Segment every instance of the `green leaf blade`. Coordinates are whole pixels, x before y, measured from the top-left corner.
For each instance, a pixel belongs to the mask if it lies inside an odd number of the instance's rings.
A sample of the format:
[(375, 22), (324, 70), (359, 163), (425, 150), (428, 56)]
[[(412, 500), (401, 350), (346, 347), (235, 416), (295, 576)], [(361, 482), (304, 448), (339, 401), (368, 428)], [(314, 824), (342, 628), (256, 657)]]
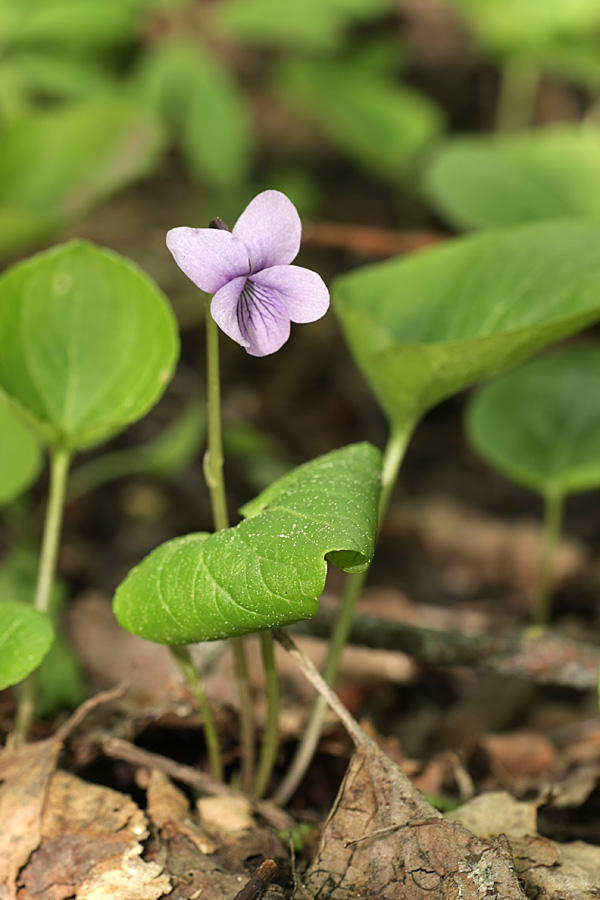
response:
[(17, 414), (6, 398), (0, 395), (0, 505), (8, 503), (28, 488), (36, 479), (41, 468), (42, 460), (39, 443), (34, 433)]
[(425, 172), (425, 187), (437, 210), (453, 225), (466, 229), (498, 226), (550, 218), (585, 217), (600, 220), (600, 130), (591, 127), (586, 129), (562, 126), (505, 136), (460, 137), (446, 142), (433, 156)]
[(19, 682), (37, 668), (51, 647), (54, 637), (54, 632), (50, 619), (44, 614), (24, 604), (7, 600), (0, 603), (0, 690)]
[(517, 364), (552, 343), (574, 333), (600, 319), (600, 227), (592, 224), (551, 222), (493, 230), (464, 237), (414, 255), (369, 266), (338, 278), (333, 287), (333, 303), (354, 356), (392, 424), (404, 428), (437, 403), (472, 384)]
[(479, 390), (468, 406), (465, 420), (468, 439), (478, 454), (506, 477), (545, 496), (595, 489), (600, 485), (600, 396), (597, 387), (600, 382), (600, 348), (595, 345), (578, 345), (564, 348), (506, 374)]
[(238, 525), (212, 535), (202, 533), (174, 539), (158, 548), (130, 572), (115, 594), (114, 607), (117, 619), (126, 630), (158, 643), (186, 643), (218, 639), (290, 624), (314, 616), (325, 581), (327, 557), (352, 572), (365, 570), (374, 552), (380, 484), (379, 475), (381, 460), (379, 451), (367, 444), (358, 444), (330, 453), (287, 474), (242, 510), (248, 517)]
[(46, 442), (74, 450), (100, 442), (143, 415), (160, 397), (172, 373), (179, 349), (173, 316), (165, 298), (153, 282), (133, 264), (114, 253), (82, 241), (74, 241), (38, 255), (11, 268), (0, 279), (0, 387), (17, 404)]

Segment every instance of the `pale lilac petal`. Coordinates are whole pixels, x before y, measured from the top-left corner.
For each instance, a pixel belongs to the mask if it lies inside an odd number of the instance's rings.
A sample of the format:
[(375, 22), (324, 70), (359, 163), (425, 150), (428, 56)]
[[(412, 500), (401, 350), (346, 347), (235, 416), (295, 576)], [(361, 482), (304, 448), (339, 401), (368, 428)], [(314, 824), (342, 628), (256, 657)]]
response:
[(224, 333), (243, 347), (248, 347), (249, 341), (241, 334), (238, 318), (238, 306), (243, 288), (247, 280), (244, 275), (235, 279), (223, 286), (213, 297), (210, 308), (211, 316)]
[(284, 303), (276, 292), (268, 290), (257, 284), (251, 279), (247, 279), (238, 303), (237, 313), (240, 330), (247, 343), (246, 351), (253, 356), (264, 356), (274, 353), (286, 342), (290, 334), (290, 319)]
[(207, 228), (201, 229), (186, 227), (177, 227), (167, 232), (167, 246), (179, 267), (200, 289), (208, 293), (214, 293), (237, 276), (247, 275), (249, 271), (248, 251), (243, 243), (227, 231)]
[(248, 250), (252, 272), (255, 273), (269, 266), (290, 264), (298, 254), (301, 238), (301, 223), (299, 215), (293, 204), (283, 193), (273, 190), (267, 190), (258, 195), (248, 205), (239, 218), (232, 231), (233, 235), (244, 243)]
[(299, 323), (305, 323), (312, 322), (322, 317), (329, 308), (329, 292), (322, 278), (316, 273), (303, 267), (293, 266), (274, 266), (252, 276), (252, 281), (277, 294), (285, 304), (288, 315), (292, 322)]

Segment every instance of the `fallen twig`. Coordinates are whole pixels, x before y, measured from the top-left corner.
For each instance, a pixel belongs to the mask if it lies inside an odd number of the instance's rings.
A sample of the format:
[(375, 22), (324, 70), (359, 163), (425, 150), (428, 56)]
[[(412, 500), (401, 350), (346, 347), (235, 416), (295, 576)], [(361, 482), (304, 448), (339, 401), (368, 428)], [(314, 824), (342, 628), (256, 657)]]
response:
[(196, 769), (155, 753), (143, 749), (125, 740), (108, 736), (100, 739), (100, 746), (105, 756), (122, 760), (137, 766), (142, 766), (149, 769), (156, 768), (173, 778), (198, 790), (211, 795), (243, 797), (249, 801), (254, 811), (278, 830), (295, 829), (297, 824), (293, 818), (271, 802), (256, 799), (231, 788), (227, 784), (215, 780), (207, 774)]
[[(514, 635), (482, 634), (470, 635), (459, 632), (432, 629), (359, 614), (355, 616), (349, 637), (351, 643), (373, 648), (406, 653), (419, 661), (439, 665), (470, 666), (508, 676), (523, 677), (537, 683), (567, 686), (581, 690), (595, 689), (598, 683), (598, 673), (600, 666), (600, 647), (579, 642), (548, 631), (533, 629)], [(321, 609), (317, 617), (293, 627), (293, 632), (328, 638), (335, 618), (334, 610)]]

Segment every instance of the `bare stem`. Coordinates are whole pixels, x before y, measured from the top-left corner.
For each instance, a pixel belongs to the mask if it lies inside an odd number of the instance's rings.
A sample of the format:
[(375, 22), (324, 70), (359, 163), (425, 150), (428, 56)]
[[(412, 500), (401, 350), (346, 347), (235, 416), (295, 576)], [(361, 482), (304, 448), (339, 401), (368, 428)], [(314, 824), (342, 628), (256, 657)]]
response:
[(211, 776), (218, 781), (222, 781), (224, 777), (224, 772), (222, 756), (219, 745), (218, 735), (213, 716), (200, 678), (193, 664), (188, 648), (184, 645), (170, 645), (170, 651), (183, 674), (189, 687), (193, 694), (203, 718), (203, 728), (206, 741)]
[[(49, 613), (51, 592), (55, 574), (64, 510), (67, 479), (71, 456), (66, 449), (54, 447), (50, 452), (50, 485), (44, 527), (34, 605), (37, 610), (43, 613)], [(37, 673), (33, 671), (23, 683), (19, 697), (14, 728), (11, 742), (13, 746), (18, 746), (26, 741), (34, 716)]]
[(254, 787), (254, 794), (258, 797), (264, 796), (269, 784), (276, 758), (279, 744), (279, 714), (280, 702), (279, 681), (275, 661), (273, 639), (271, 632), (260, 632), (262, 655), (266, 681), (267, 711), (266, 726), (258, 769)]

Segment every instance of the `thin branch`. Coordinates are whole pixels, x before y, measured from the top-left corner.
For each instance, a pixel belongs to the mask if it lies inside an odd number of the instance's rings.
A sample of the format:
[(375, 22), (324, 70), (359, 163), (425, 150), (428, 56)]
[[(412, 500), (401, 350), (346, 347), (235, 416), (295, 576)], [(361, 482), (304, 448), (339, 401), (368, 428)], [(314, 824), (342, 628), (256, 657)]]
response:
[(173, 779), (190, 786), (204, 793), (215, 796), (244, 797), (251, 805), (253, 810), (278, 830), (296, 829), (297, 824), (293, 818), (269, 801), (259, 800), (234, 789), (222, 782), (217, 781), (207, 774), (189, 766), (178, 763), (171, 759), (143, 749), (127, 741), (112, 737), (103, 737), (99, 742), (102, 752), (108, 757), (125, 761), (137, 766), (159, 769)]
[[(348, 637), (350, 643), (372, 648), (405, 653), (422, 662), (438, 665), (470, 666), (508, 676), (523, 677), (536, 683), (561, 685), (582, 690), (597, 688), (600, 663), (600, 647), (576, 641), (546, 630), (532, 629), (513, 635), (498, 634), (492, 629), (486, 634), (471, 635), (456, 631), (437, 630), (365, 615), (356, 614)], [(335, 618), (335, 611), (323, 608), (313, 620), (293, 626), (292, 632), (328, 638)]]

